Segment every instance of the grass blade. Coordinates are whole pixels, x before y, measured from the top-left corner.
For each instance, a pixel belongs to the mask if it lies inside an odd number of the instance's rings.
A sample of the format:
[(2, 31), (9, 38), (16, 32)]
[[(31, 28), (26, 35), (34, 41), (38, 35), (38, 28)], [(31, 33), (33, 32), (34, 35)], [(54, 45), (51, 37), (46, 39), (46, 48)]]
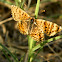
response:
[(54, 40), (58, 40), (58, 39), (62, 38), (62, 34), (61, 36), (57, 36), (53, 38), (43, 41), (43, 43), (41, 43), (35, 46), (32, 50), (33, 51), (34, 51), (40, 48), (41, 47), (42, 49), (45, 44)]
[(40, 0), (37, 0), (37, 2), (35, 12), (35, 18), (37, 18), (39, 10), (39, 8)]
[(10, 56), (12, 56), (15, 61), (18, 62), (19, 62), (17, 58), (18, 57), (14, 57), (16, 56), (12, 54), (5, 46), (0, 43), (0, 46), (10, 54)]

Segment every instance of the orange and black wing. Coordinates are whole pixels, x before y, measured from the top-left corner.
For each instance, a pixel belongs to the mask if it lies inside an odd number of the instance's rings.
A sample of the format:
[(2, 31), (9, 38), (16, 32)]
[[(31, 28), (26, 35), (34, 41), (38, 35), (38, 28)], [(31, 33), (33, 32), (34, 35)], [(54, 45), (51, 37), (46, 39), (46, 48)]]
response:
[(42, 29), (40, 29), (40, 28), (36, 22), (37, 21), (35, 21), (32, 26), (30, 33), (30, 36), (36, 41), (43, 41), (44, 39), (44, 34)]
[(28, 35), (29, 25), (29, 21), (26, 21), (25, 20), (17, 22), (17, 28), (20, 32), (21, 33), (25, 35)]
[(15, 21), (28, 20), (30, 17), (27, 13), (20, 8), (14, 5), (12, 5), (11, 8), (12, 16)]
[(62, 27), (57, 25), (56, 23), (48, 22), (50, 21), (45, 21), (44, 24), (44, 28), (45, 26), (44, 31), (48, 36), (54, 36), (54, 35), (62, 30)]

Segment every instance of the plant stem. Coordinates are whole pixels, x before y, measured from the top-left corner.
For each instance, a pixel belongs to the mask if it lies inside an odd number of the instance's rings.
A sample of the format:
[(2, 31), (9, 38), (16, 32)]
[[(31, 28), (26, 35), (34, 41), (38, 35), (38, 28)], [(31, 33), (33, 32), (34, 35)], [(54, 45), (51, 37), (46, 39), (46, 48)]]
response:
[[(34, 55), (34, 51), (32, 51), (34, 43), (34, 40), (29, 36), (28, 35), (28, 39), (29, 51), (28, 62), (32, 62)], [(39, 9), (40, 0), (37, 0), (36, 8), (35, 13), (35, 18), (37, 18)]]
[(29, 48), (29, 52), (28, 56), (29, 54), (28, 58), (28, 62), (32, 62), (33, 56), (32, 57), (33, 52), (31, 51), (33, 47), (33, 40), (29, 35), (28, 37), (28, 42)]
[(40, 0), (37, 0), (37, 2), (35, 12), (35, 18), (37, 18), (39, 10), (39, 8)]
[(51, 38), (47, 40), (43, 41), (43, 43), (41, 43), (35, 46), (32, 50), (33, 51), (34, 51), (40, 48), (41, 47), (42, 49), (44, 45), (49, 42), (60, 39), (61, 37), (62, 39), (62, 34), (61, 36), (57, 36), (53, 38)]

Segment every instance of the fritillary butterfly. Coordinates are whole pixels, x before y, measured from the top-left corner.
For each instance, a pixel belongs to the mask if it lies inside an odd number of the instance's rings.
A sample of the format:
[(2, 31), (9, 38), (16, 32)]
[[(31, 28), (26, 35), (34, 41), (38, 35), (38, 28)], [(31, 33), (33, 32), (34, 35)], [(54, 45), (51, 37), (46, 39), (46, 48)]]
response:
[(15, 21), (17, 21), (17, 27), (20, 32), (21, 33), (25, 35), (29, 35), (36, 41), (40, 41), (44, 40), (44, 34), (46, 34), (48, 36), (54, 36), (54, 35), (62, 30), (62, 27), (57, 25), (56, 23), (53, 23), (49, 21), (46, 21), (42, 19), (36, 19), (32, 17), (31, 17), (24, 11), (20, 8), (14, 5), (12, 5), (11, 8), (12, 16)]

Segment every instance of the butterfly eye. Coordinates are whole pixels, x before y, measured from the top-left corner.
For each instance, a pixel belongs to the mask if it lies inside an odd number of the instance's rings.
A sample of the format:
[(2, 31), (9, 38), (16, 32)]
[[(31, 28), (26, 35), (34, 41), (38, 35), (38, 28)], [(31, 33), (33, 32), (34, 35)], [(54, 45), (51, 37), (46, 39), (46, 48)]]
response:
[(31, 23), (35, 22), (34, 21), (33, 17), (31, 20)]

